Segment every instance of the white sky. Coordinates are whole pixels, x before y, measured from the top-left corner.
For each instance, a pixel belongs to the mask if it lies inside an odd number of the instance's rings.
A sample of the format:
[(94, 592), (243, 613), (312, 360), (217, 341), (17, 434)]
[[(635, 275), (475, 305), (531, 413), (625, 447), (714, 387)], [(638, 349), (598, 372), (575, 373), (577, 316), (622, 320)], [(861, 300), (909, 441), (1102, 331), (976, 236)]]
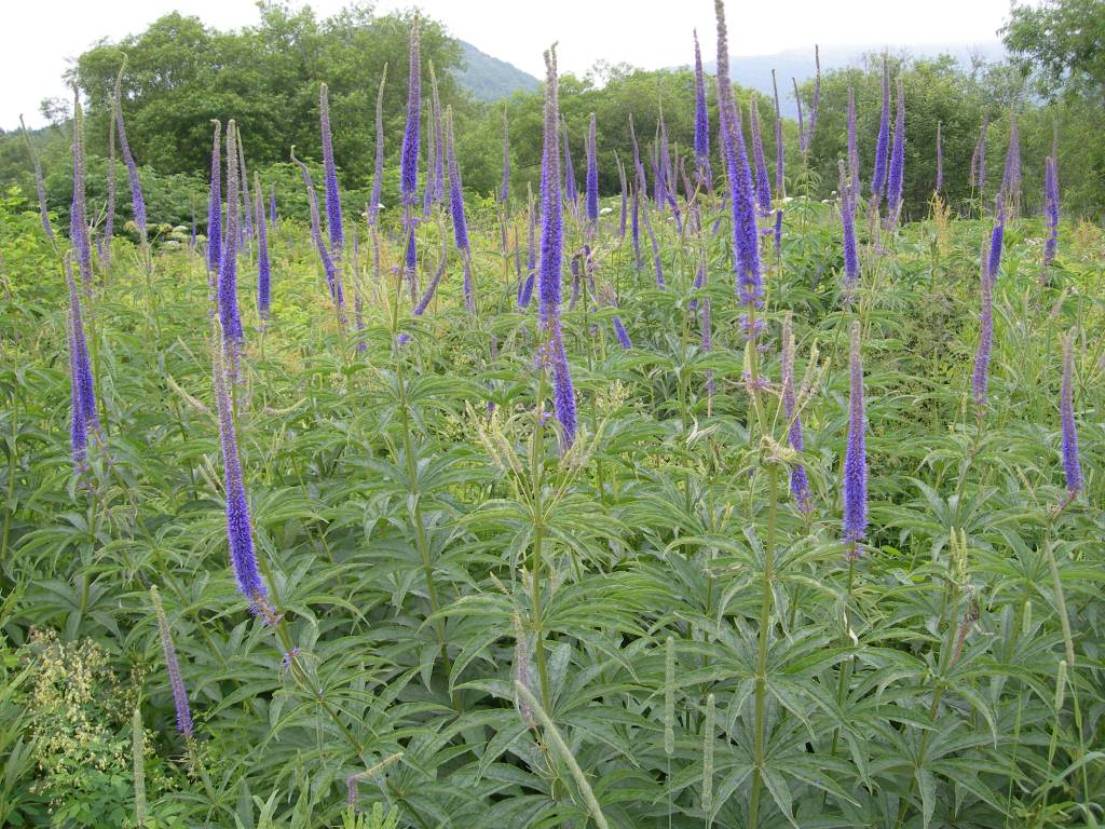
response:
[[(697, 27), (702, 36), (704, 59), (713, 60), (713, 4), (708, 0), (381, 0), (375, 5), (380, 13), (415, 5), (445, 24), (453, 35), (540, 78), (543, 73), (542, 51), (557, 40), (560, 71), (582, 74), (600, 59), (651, 68), (689, 64), (692, 58), (691, 30)], [(113, 41), (142, 30), (160, 16), (175, 10), (200, 17), (207, 25), (227, 29), (257, 22), (258, 12), (253, 0), (8, 0), (3, 4), (0, 54), (0, 127), (12, 129), (22, 112), (31, 126), (43, 124), (38, 105), (43, 98), (66, 94), (60, 77), (76, 56), (102, 37)], [(727, 0), (731, 55), (761, 55), (819, 44), (826, 46), (866, 45), (977, 44), (992, 42), (1008, 13), (1010, 0), (830, 0)], [(311, 4), (322, 18), (349, 4), (351, 0), (315, 0)]]

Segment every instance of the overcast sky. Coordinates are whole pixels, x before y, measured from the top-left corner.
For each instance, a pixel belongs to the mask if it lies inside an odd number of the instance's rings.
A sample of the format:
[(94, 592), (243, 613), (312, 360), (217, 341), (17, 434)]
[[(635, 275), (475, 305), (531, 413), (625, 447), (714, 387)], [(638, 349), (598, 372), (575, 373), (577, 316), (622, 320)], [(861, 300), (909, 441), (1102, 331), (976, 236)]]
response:
[[(689, 64), (692, 58), (691, 32), (696, 26), (703, 36), (704, 58), (713, 60), (713, 4), (707, 0), (418, 0), (414, 2), (378, 1), (376, 10), (384, 12), (416, 5), (445, 24), (453, 35), (536, 76), (543, 75), (542, 50), (557, 40), (560, 71), (583, 74), (599, 59), (650, 68)], [(1, 11), (4, 32), (0, 46), (0, 128), (16, 127), (21, 112), (30, 125), (42, 125), (39, 101), (66, 93), (60, 77), (76, 56), (102, 37), (112, 40), (140, 31), (160, 16), (175, 10), (200, 17), (207, 25), (225, 29), (256, 23), (259, 14), (253, 0), (6, 0)], [(1010, 0), (728, 0), (731, 55), (763, 55), (796, 48), (811, 48), (814, 42), (827, 46), (865, 45), (981, 44), (996, 41), (996, 32), (1008, 14)], [(322, 17), (350, 4), (349, 0), (314, 0), (311, 4)]]

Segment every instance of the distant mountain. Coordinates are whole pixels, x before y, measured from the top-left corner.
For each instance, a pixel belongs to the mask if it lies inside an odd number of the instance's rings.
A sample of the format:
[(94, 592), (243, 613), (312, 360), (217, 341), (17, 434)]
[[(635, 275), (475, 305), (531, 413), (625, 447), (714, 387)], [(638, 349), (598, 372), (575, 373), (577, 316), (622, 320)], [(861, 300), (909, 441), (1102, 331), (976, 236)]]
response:
[(492, 101), (508, 97), (518, 90), (531, 91), (538, 89), (540, 84), (539, 80), (506, 62), (488, 55), (466, 41), (460, 41), (463, 53), (463, 67), (455, 72), (455, 76), (460, 85), (472, 93), (475, 98), (482, 101)]
[[(764, 56), (739, 56), (730, 59), (732, 80), (741, 86), (755, 90), (767, 96), (772, 96), (772, 69), (776, 70), (779, 85), (780, 103), (784, 117), (796, 118), (797, 108), (794, 100), (792, 78), (801, 83), (815, 76), (814, 50), (812, 46), (807, 50), (792, 50)], [(997, 41), (974, 45), (952, 44), (925, 44), (889, 47), (891, 54), (906, 53), (912, 57), (935, 57), (942, 54), (951, 54), (962, 66), (969, 66), (973, 56), (989, 61), (1001, 60), (1005, 55), (1003, 47)], [(822, 72), (852, 66), (861, 66), (865, 55), (880, 52), (886, 47), (882, 45), (855, 45), (855, 46), (821, 47), (820, 54)], [(707, 71), (713, 72), (717, 64), (709, 64)]]

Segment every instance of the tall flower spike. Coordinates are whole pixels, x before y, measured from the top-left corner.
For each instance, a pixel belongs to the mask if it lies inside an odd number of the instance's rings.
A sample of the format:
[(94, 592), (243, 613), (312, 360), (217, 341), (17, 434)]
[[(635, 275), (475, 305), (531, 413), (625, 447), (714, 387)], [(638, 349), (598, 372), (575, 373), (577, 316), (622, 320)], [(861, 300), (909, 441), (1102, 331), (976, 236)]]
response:
[(566, 120), (562, 120), (564, 164), (563, 174), (565, 198), (569, 203), (570, 208), (575, 215), (578, 205), (578, 193), (570, 148), (569, 132)]
[(888, 206), (887, 227), (896, 226), (899, 220), (903, 201), (905, 131), (905, 97), (903, 80), (899, 77), (897, 81), (897, 98), (895, 108), (895, 123), (887, 186), (887, 200)]
[(937, 124), (936, 141), (936, 173), (934, 191), (939, 194), (943, 188), (943, 158), (942, 135), (942, 125), (939, 120)]
[(221, 167), (221, 122), (213, 119), (214, 133), (211, 157), (207, 233), (207, 266), (209, 274), (217, 274), (220, 268), (221, 258), (222, 224)]
[(998, 196), (997, 215), (991, 236), (990, 250), (987, 268), (990, 280), (995, 281), (999, 273), (1003, 248), (1005, 224), (1006, 220), (1006, 202)]
[(276, 186), (275, 181), (272, 185), (270, 193), (268, 209), (269, 213), (269, 220), (270, 226), (275, 226), (277, 219), (277, 209)]
[(1079, 456), (1077, 428), (1074, 415), (1073, 394), (1074, 337), (1072, 332), (1063, 337), (1063, 368), (1060, 406), (1062, 431), (1062, 454), (1066, 485), (1070, 498), (1074, 498), (1083, 486), (1083, 479)]
[(232, 119), (227, 123), (226, 144), (227, 178), (227, 225), (221, 253), (218, 288), (218, 303), (219, 317), (223, 335), (228, 344), (231, 376), (237, 379), (237, 362), (240, 345), (244, 338), (237, 300), (237, 247), (239, 239), (239, 220), (238, 205), (239, 193), (236, 122)]
[(819, 46), (815, 43), (815, 73), (814, 88), (809, 115), (809, 120), (805, 140), (806, 144), (805, 151), (809, 151), (815, 133), (820, 111), (821, 85), (821, 74), (819, 50)]
[[(103, 233), (101, 239), (100, 252), (101, 264), (105, 270), (110, 268), (112, 251), (111, 246), (114, 235), (114, 229), (117, 200), (116, 137), (116, 127), (114, 118), (109, 118), (107, 174), (107, 195)], [(121, 96), (121, 83), (117, 83), (115, 91), (115, 101)]]
[(734, 102), (729, 74), (727, 36), (723, 0), (715, 0), (715, 13), (717, 24), (717, 78), (720, 130), (729, 183), (733, 241), (739, 300), (742, 304), (759, 306), (764, 298), (759, 253), (759, 243), (752, 180), (743, 134), (742, 118)]
[(384, 158), (383, 98), (387, 75), (388, 66), (385, 62), (377, 94), (375, 114), (375, 149), (373, 183), (367, 213), (369, 227), (376, 227), (380, 204)]
[(452, 110), (450, 106), (446, 111), (446, 130), (445, 135), (450, 191), (450, 207), (456, 247), (461, 253), (464, 271), (463, 284), (464, 299), (466, 310), (470, 313), (475, 313), (476, 307), (471, 267), (471, 255), (464, 207), (462, 183), (458, 164), (456, 159)]
[(839, 164), (839, 178), (840, 204), (843, 238), (844, 263), (845, 269), (844, 285), (845, 297), (850, 298), (858, 282), (859, 276), (859, 264), (856, 245), (855, 224), (856, 195), (850, 178), (842, 160)]
[[(796, 409), (796, 396), (794, 380), (795, 343), (792, 329), (792, 316), (788, 313), (784, 321), (782, 333), (782, 401), (785, 415), (789, 421), (788, 434), (788, 441), (791, 448), (799, 453), (804, 451), (804, 436), (800, 416)], [(798, 510), (805, 514), (812, 510), (810, 488), (807, 474), (803, 464), (799, 461), (790, 470), (790, 489)]]
[(177, 730), (187, 739), (191, 739), (195, 733), (190, 706), (168, 620), (157, 587), (151, 585), (150, 594), (154, 607), (165, 664), (176, 713)]
[[(70, 376), (71, 411), (70, 428), (71, 453), (75, 473), (80, 475), (87, 466), (87, 447), (88, 429), (83, 410), (79, 378), (78, 347), (73, 334), (72, 317), (71, 313), (67, 317), (66, 323)], [(66, 266), (71, 269), (67, 259)]]
[(97, 409), (94, 379), (83, 320), (80, 296), (68, 256), (65, 261), (65, 270), (69, 296), (69, 326), (72, 351), (71, 358), (82, 422), (86, 433), (91, 432), (100, 433), (100, 423)]
[(615, 150), (615, 159), (619, 177), (620, 195), (619, 239), (624, 239), (627, 225), (628, 201), (626, 171)]
[(1057, 167), (1057, 156), (1053, 154), (1045, 159), (1045, 214), (1048, 231), (1048, 236), (1045, 243), (1043, 260), (1045, 266), (1050, 266), (1053, 262), (1057, 253), (1060, 201)]
[(560, 325), (562, 250), (562, 210), (560, 190), (561, 177), (560, 170), (558, 83), (555, 45), (544, 54), (547, 72), (545, 93), (543, 158), (541, 199), (542, 207), (541, 257), (538, 281), (540, 321), (547, 337), (547, 360), (553, 375), (555, 413), (561, 428), (561, 448), (565, 451), (573, 444), (577, 430), (577, 420), (575, 396)]
[(766, 217), (770, 214), (772, 198), (765, 158), (762, 135), (761, 125), (759, 117), (757, 96), (753, 94), (750, 107), (750, 127), (755, 167), (755, 176), (754, 183), (756, 199), (761, 215)]
[(597, 142), (597, 126), (595, 113), (591, 113), (590, 117), (586, 153), (587, 166), (586, 175), (586, 194), (585, 198), (586, 214), (592, 233), (597, 232), (599, 209), (598, 181)]
[(407, 238), (404, 265), (406, 277), (409, 283), (413, 303), (418, 293), (416, 234), (416, 219), (414, 214), (417, 186), (421, 106), (421, 72), (419, 30), (419, 20), (416, 16), (411, 29), (409, 47), (409, 65), (407, 117), (400, 159), (400, 194), (404, 212), (404, 229)]
[(91, 294), (93, 276), (92, 271), (91, 249), (86, 208), (86, 192), (85, 185), (86, 177), (83, 130), (83, 115), (78, 92), (74, 86), (74, 108), (72, 149), (73, 167), (73, 195), (70, 220), (70, 237), (75, 252), (82, 286), (87, 296)]
[(293, 145), (291, 155), (292, 161), (299, 166), (307, 194), (312, 238), (322, 264), (330, 296), (334, 303), (340, 325), (344, 327), (345, 322), (344, 311), (344, 292), (339, 272), (327, 248), (321, 233), (321, 223), (316, 192), (312, 177), (305, 163), (296, 158)]
[(259, 173), (255, 173), (255, 215), (257, 219), (258, 264), (257, 302), (259, 318), (263, 321), (267, 321), (270, 315), (271, 299), (271, 277), (267, 235), (266, 220), (264, 208), (263, 190)]
[(802, 99), (796, 78), (792, 76), (792, 84), (796, 103), (798, 124), (799, 150), (803, 155), (808, 151), (808, 147), (806, 143), (806, 134), (807, 134), (802, 104)]
[[(141, 239), (145, 241), (147, 237), (147, 219), (146, 208), (137, 166), (127, 138), (121, 103), (121, 93), (116, 99), (114, 107), (114, 113), (120, 148), (127, 171), (131, 193), (133, 217)], [(125, 60), (119, 71), (120, 80), (125, 67)], [(121, 84), (121, 80), (116, 82)]]
[(697, 179), (700, 184), (708, 189), (711, 185), (712, 174), (710, 164), (709, 129), (709, 119), (706, 89), (699, 42), (696, 29), (694, 35), (695, 69), (695, 121), (694, 146), (696, 161)]
[(510, 182), (511, 167), (510, 164), (510, 147), (509, 130), (508, 107), (504, 104), (503, 113), (503, 151), (502, 174), (499, 195), (499, 200), (501, 204), (505, 205), (509, 204)]
[(775, 182), (775, 196), (777, 203), (775, 217), (774, 240), (775, 251), (778, 256), (781, 250), (782, 223), (783, 215), (782, 203), (785, 198), (784, 149), (781, 110), (775, 71), (773, 68), (772, 76), (775, 112), (775, 147), (776, 151)]
[[(223, 458), (226, 507), (226, 522), (230, 559), (239, 590), (257, 613), (262, 607), (267, 593), (254, 552), (251, 519), (243, 477), (232, 409), (227, 387), (226, 366), (228, 355), (216, 349), (214, 356), (214, 385), (219, 424), (221, 453)], [(227, 343), (225, 334), (221, 342)]]
[(236, 137), (239, 171), (239, 179), (241, 191), (240, 234), (243, 241), (247, 238), (253, 238), (254, 224), (252, 213), (252, 201), (249, 189), (249, 179), (246, 167), (243, 142), (240, 129), (237, 129)]
[(852, 556), (858, 556), (858, 546), (866, 536), (867, 520), (867, 469), (865, 433), (866, 429), (860, 323), (855, 321), (851, 328), (849, 425), (846, 451), (843, 468), (843, 500), (844, 504), (843, 527), (844, 539)]
[(993, 281), (984, 241), (980, 255), (980, 287), (979, 338), (974, 361), (972, 376), (972, 397), (979, 411), (980, 417), (988, 402), (989, 368), (992, 350), (993, 330), (992, 295)]
[(327, 227), (332, 258), (340, 259), (344, 241), (343, 221), (339, 187), (333, 151), (328, 86), (325, 82), (320, 85), (319, 107), (323, 165), (324, 169), (324, 201), (327, 218)]
[(888, 61), (884, 54), (883, 63), (882, 92), (882, 101), (875, 153), (874, 168), (871, 184), (871, 203), (872, 209), (877, 209), (886, 190), (887, 169), (889, 157), (889, 139), (890, 89)]
[(518, 305), (521, 310), (528, 307), (531, 299), (537, 271), (536, 234), (536, 208), (533, 201), (531, 192), (529, 196), (528, 212), (527, 275), (518, 297)]
[(434, 152), (433, 175), (433, 199), (435, 203), (444, 200), (445, 176), (445, 155), (442, 113), (437, 78), (432, 61), (429, 62), (429, 69), (431, 84), (431, 111), (433, 115), (433, 140)]
[(853, 198), (859, 195), (860, 187), (859, 156), (858, 152), (855, 97), (853, 88), (849, 86), (848, 95), (847, 122), (847, 150), (849, 178), (851, 183)]
[(999, 199), (1008, 204), (1012, 215), (1016, 217), (1020, 202), (1021, 186), (1021, 169), (1019, 128), (1015, 113), (1011, 118), (1010, 136), (1003, 171), (1003, 176)]
[[(40, 220), (47, 238), (52, 241), (56, 238), (50, 220), (44, 178), (41, 164), (32, 144), (22, 114), (19, 118), (22, 136), (33, 166), (40, 216)], [(109, 181), (114, 172), (109, 170)]]
[(984, 189), (986, 180), (986, 146), (988, 126), (988, 117), (983, 118), (979, 136), (972, 159), (971, 170), (971, 184), (981, 195)]

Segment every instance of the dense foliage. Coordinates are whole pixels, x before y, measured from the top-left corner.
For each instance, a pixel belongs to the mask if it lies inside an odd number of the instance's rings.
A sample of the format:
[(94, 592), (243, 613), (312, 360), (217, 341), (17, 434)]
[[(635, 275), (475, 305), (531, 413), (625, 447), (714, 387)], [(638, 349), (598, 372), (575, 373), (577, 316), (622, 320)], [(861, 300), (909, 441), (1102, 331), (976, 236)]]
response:
[[(628, 197), (597, 198), (612, 163), (605, 124), (634, 118), (643, 137), (652, 111), (635, 109), (633, 72), (605, 87), (558, 78), (550, 48), (543, 106), (513, 100), (509, 159), (540, 168), (540, 203), (520, 192), (465, 199), (459, 172), (465, 138), (434, 84), (419, 87), (419, 25), (410, 27), (408, 106), (386, 116), (403, 127), (403, 165), (384, 164), (389, 208), (358, 214), (368, 188), (344, 190), (333, 160), (344, 139), (321, 87), (316, 127), (323, 165), (279, 163), (244, 177), (235, 118), (202, 137), (213, 171), (210, 201), (197, 179), (138, 176), (115, 111), (122, 160), (116, 194), (137, 216), (112, 237), (100, 212), (102, 167), (84, 158), (82, 112), (75, 110), (67, 229), (17, 187), (0, 197), (0, 490), (0, 822), (5, 826), (306, 827), (751, 827), (1099, 827), (1105, 820), (1105, 474), (1105, 233), (1065, 209), (1063, 156), (1041, 156), (1032, 116), (1020, 119), (1025, 188), (1011, 123), (991, 152), (992, 176), (951, 200), (904, 178), (927, 123), (940, 122), (948, 178), (973, 140), (985, 102), (957, 121), (955, 73), (943, 61), (900, 67), (895, 118), (883, 120), (885, 192), (867, 205), (878, 96), (869, 76), (852, 77), (862, 113), (856, 191), (843, 164), (841, 193), (822, 196), (819, 142), (847, 128), (845, 76), (824, 79), (816, 129), (783, 141), (811, 141), (772, 191), (761, 145), (724, 77), (715, 86), (713, 173), (678, 167), (681, 120), (658, 130), (653, 181), (629, 151)], [(158, 221), (182, 191), (210, 219), (211, 239)], [(706, 121), (684, 73), (661, 73), (689, 118)], [(1043, 219), (1024, 211), (1036, 167), (1048, 170)], [(562, 142), (592, 109), (585, 152)], [(718, 53), (725, 55), (723, 4), (718, 0)], [(573, 154), (585, 191), (564, 177)]]

